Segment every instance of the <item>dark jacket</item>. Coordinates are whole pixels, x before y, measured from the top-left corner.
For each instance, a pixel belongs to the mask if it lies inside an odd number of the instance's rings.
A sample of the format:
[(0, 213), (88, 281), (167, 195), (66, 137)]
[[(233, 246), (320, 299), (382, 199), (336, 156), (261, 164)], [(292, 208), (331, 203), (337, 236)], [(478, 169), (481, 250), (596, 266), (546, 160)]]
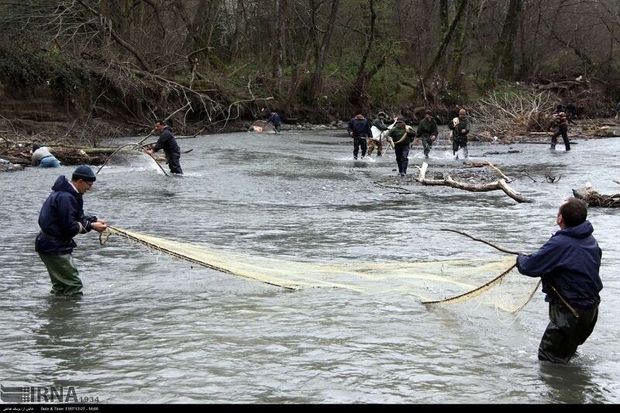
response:
[(419, 124), (417, 130), (417, 136), (422, 138), (423, 137), (438, 136), (438, 128), (437, 124), (434, 119), (428, 119), (424, 118)]
[(392, 139), (395, 146), (397, 147), (411, 144), (416, 136), (415, 131), (411, 128), (406, 128), (404, 123), (398, 123), (389, 131), (388, 136)]
[(349, 121), (348, 126), (348, 131), (354, 138), (367, 137), (372, 137), (372, 134), (370, 122), (362, 116), (356, 116)]
[(385, 124), (382, 118), (379, 117), (373, 120), (372, 126), (374, 126), (380, 130), (380, 131), (384, 131), (388, 130), (388, 125)]
[(79, 233), (85, 233), (91, 230), (91, 223), (98, 219), (94, 216), (85, 216), (83, 210), (83, 196), (78, 193), (64, 176), (59, 176), (52, 188), (52, 192), (44, 203), (40, 212), (38, 223), (41, 229), (35, 241), (35, 250), (41, 253), (62, 255), (71, 253), (76, 246), (73, 237)]
[(567, 127), (568, 125), (568, 120), (566, 116), (562, 111), (561, 114), (554, 114), (554, 123), (556, 127)]
[[(467, 136), (469, 132), (469, 119), (459, 119), (459, 123), (455, 126), (450, 122), (448, 126), (453, 132), (453, 139), (459, 141), (467, 141)], [(461, 132), (464, 128), (465, 132)]]
[(275, 126), (280, 126), (281, 124), (281, 120), (280, 116), (276, 113), (275, 112), (271, 114), (267, 121)]
[(173, 135), (169, 127), (166, 126), (159, 137), (152, 150), (156, 152), (162, 148), (167, 156), (168, 156), (174, 153), (180, 154), (180, 148), (177, 143), (176, 139)]
[(551, 287), (552, 285), (568, 303), (577, 308), (587, 309), (592, 307), (600, 302), (599, 293), (603, 287), (599, 274), (602, 252), (592, 234), (593, 228), (589, 220), (579, 225), (559, 230), (537, 251), (530, 255), (519, 255), (517, 259), (517, 268), (522, 274), (533, 277), (542, 277), (543, 292), (547, 294), (546, 301), (558, 303), (559, 299)]

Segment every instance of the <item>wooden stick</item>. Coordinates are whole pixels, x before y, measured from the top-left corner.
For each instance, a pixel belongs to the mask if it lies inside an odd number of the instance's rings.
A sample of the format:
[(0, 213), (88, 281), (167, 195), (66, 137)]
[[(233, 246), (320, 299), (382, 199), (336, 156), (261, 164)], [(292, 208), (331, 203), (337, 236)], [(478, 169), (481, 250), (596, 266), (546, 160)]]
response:
[(425, 161), (420, 169), (419, 177), (415, 180), (425, 185), (430, 185), (447, 186), (473, 192), (486, 192), (494, 190), (501, 190), (507, 194), (508, 196), (521, 203), (529, 203), (531, 201), (512, 189), (506, 182), (504, 179), (502, 179), (485, 184), (470, 184), (456, 181), (448, 175), (443, 179), (427, 179), (425, 175), (428, 166)]
[(446, 303), (457, 300), (464, 297), (469, 295), (473, 295), (478, 292), (485, 288), (489, 287), (498, 282), (509, 273), (512, 269), (516, 267), (516, 262), (512, 266), (490, 281), (481, 286), (474, 289), (458, 295), (441, 300), (429, 301), (422, 301), (422, 304), (433, 304)]
[(575, 309), (564, 299), (553, 285), (550, 285), (551, 289), (554, 291), (561, 301), (578, 320), (579, 316)]
[(476, 241), (481, 242), (494, 248), (502, 252), (503, 252), (515, 255), (519, 255), (521, 253), (513, 251), (512, 251), (502, 247), (493, 244), (489, 242), (472, 236), (464, 232), (452, 229), (447, 229), (443, 228), (445, 229), (439, 229), (442, 231), (452, 232), (460, 234), (465, 236), (471, 239)]

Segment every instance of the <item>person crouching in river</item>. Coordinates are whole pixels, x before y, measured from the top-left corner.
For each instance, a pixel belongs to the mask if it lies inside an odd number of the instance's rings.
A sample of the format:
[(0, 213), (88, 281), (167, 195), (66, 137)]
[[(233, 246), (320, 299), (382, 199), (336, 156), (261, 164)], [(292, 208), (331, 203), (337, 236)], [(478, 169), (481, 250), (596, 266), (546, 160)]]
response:
[(37, 166), (43, 168), (51, 168), (60, 167), (61, 165), (58, 159), (52, 154), (47, 146), (41, 146), (37, 144), (33, 144), (32, 149), (31, 162), (32, 160), (32, 166)]

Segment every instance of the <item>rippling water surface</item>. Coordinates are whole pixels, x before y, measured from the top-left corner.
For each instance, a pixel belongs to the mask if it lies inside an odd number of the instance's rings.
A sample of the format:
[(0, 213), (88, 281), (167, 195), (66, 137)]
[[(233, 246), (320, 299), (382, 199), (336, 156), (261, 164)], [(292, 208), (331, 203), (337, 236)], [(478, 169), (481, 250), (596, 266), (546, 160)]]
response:
[[(78, 236), (74, 257), (84, 283), (84, 297), (78, 301), (50, 298), (48, 272), (33, 250), (39, 210), (59, 172), (70, 177), (73, 166), (57, 170), (29, 168), (20, 172), (0, 174), (0, 264), (2, 271), (0, 314), (0, 378), (5, 386), (75, 386), (78, 396), (97, 397), (106, 403), (620, 403), (620, 275), (619, 210), (590, 208), (589, 217), (604, 253), (601, 273), (604, 283), (598, 325), (577, 356), (567, 367), (539, 364), (535, 353), (548, 319), (541, 291), (516, 317), (487, 307), (447, 306), (427, 308), (411, 295), (363, 293), (333, 288), (313, 288), (291, 291), (199, 267), (118, 239), (101, 246), (94, 234)], [(138, 159), (128, 165), (115, 164), (102, 170), (92, 191), (85, 196), (85, 210), (134, 231), (230, 251), (295, 260), (351, 262), (496, 257), (496, 250), (439, 229), (459, 229), (514, 250), (533, 251), (555, 231), (555, 215), (560, 202), (588, 180), (602, 194), (618, 193), (620, 139), (578, 141), (571, 152), (550, 152), (546, 145), (471, 145), (472, 160), (489, 160), (515, 179), (510, 186), (535, 202), (520, 205), (501, 192), (472, 193), (444, 187), (407, 186), (412, 194), (384, 187), (396, 184), (394, 154), (354, 164), (349, 139), (340, 131), (273, 135), (238, 134), (214, 135), (179, 141), (183, 150), (194, 149), (181, 157), (185, 177), (165, 177), (146, 161)], [(429, 165), (457, 165), (444, 149), (433, 150)], [(410, 173), (422, 162), (421, 147), (410, 152)], [(556, 183), (545, 182), (545, 175), (561, 177)]]

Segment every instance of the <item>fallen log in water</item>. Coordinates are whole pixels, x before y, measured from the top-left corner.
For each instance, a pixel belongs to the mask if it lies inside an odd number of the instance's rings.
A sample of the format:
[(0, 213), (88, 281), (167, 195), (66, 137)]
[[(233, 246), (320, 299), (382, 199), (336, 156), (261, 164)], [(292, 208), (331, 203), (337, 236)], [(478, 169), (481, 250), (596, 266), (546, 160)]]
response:
[(488, 166), (499, 174), (501, 178), (509, 182), (511, 181), (502, 171), (489, 161), (485, 161), (481, 162), (468, 162), (464, 163), (464, 166), (473, 168), (478, 167), (483, 167)]
[(489, 183), (481, 184), (472, 184), (456, 181), (447, 175), (442, 179), (429, 179), (425, 177), (428, 165), (425, 161), (421, 166), (419, 176), (416, 180), (425, 185), (447, 186), (473, 192), (486, 192), (496, 190), (501, 190), (507, 194), (510, 197), (520, 203), (527, 203), (531, 201), (512, 189), (506, 182), (504, 178)]
[[(95, 165), (102, 164), (117, 148), (87, 148), (63, 146), (49, 146), (50, 152), (64, 165), (75, 165), (86, 164)], [(14, 164), (25, 165), (31, 165), (31, 153), (28, 148), (22, 145), (9, 148), (3, 148), (0, 151), (0, 157), (9, 161)]]
[(597, 207), (601, 207), (616, 208), (620, 207), (620, 194), (609, 195), (605, 195), (601, 194), (594, 190), (589, 186), (579, 189), (573, 189), (572, 191), (575, 198), (581, 199), (586, 202), (588, 206)]

